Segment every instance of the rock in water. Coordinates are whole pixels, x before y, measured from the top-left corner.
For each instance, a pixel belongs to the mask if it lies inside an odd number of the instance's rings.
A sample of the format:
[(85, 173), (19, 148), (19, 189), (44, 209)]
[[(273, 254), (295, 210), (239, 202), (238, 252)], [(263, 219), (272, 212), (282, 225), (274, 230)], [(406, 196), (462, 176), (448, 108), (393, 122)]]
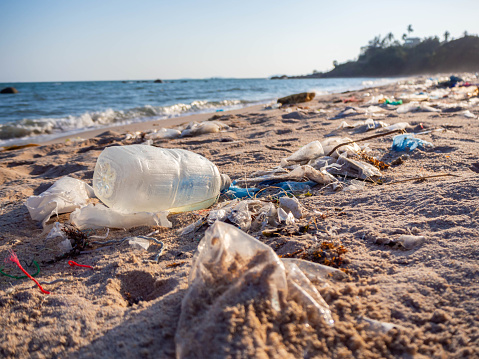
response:
[(18, 90), (13, 87), (9, 87), (2, 89), (0, 92), (0, 94), (14, 94), (18, 93)]
[(293, 104), (311, 101), (315, 97), (315, 93), (314, 92), (308, 93), (304, 93), (296, 94), (287, 96), (279, 99), (278, 100), (277, 102), (283, 104), (281, 105), (289, 104)]
[(153, 81), (155, 82), (153, 83), (163, 83), (163, 80), (159, 79), (157, 79)]

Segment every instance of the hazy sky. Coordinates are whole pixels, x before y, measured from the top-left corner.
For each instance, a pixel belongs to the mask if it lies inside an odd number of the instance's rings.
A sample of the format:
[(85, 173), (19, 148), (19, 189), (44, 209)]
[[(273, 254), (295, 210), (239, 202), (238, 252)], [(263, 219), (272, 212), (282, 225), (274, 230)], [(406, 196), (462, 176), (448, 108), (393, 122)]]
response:
[(0, 82), (153, 79), (224, 77), (266, 77), (277, 74), (307, 74), (314, 70), (325, 71), (331, 69), (333, 60), (341, 62), (357, 57), (360, 48), (376, 35), (385, 35), (390, 31), (399, 39), (410, 23), (414, 27), (413, 36), (423, 37), (437, 35), (441, 37), (447, 29), (455, 39), (467, 31), (471, 34), (479, 34), (479, 0), (383, 1), (329, 1), (313, 0), (237, 1), (87, 0), (77, 1), (55, 0), (0, 0)]

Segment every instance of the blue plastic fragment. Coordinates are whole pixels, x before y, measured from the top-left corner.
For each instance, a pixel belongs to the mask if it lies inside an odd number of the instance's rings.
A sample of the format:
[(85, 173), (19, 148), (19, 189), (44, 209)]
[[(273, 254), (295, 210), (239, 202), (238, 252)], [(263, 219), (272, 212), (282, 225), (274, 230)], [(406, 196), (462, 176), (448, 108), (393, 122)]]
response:
[(411, 134), (406, 134), (402, 135), (398, 135), (393, 138), (392, 150), (397, 151), (404, 151), (408, 150), (411, 151), (418, 147), (423, 148), (429, 147), (433, 147), (433, 144), (429, 142), (416, 138)]
[(252, 198), (259, 190), (260, 189), (254, 188), (241, 188), (234, 185), (231, 185), (227, 190), (223, 192), (226, 196), (233, 198), (239, 198), (239, 199), (243, 198), (248, 197)]

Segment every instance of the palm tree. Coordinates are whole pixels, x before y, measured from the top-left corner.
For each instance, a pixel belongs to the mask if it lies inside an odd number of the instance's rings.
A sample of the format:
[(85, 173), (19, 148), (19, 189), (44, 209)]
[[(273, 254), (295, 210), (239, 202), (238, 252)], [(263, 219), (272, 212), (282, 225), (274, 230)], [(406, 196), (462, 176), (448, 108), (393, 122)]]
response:
[(412, 25), (409, 25), (407, 29), (408, 35), (414, 31), (412, 27)]
[(389, 44), (390, 46), (393, 43), (394, 37), (393, 33), (391, 32), (389, 33), (388, 33), (386, 37), (387, 37)]
[(449, 42), (448, 41), (450, 35), (449, 31), (446, 30), (444, 34), (445, 42)]

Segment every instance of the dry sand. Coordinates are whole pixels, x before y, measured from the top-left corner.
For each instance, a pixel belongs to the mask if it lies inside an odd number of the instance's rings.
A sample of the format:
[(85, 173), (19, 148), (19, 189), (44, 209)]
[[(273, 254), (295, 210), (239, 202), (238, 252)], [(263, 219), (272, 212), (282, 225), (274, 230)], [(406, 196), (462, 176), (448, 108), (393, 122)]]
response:
[[(301, 307), (293, 301), (280, 313), (273, 311), (256, 293), (262, 290), (253, 284), (246, 289), (252, 292), (249, 300), (226, 307), (213, 324), (215, 333), (197, 353), (197, 357), (211, 357), (402, 358), (479, 358), (479, 229), (479, 174), (470, 168), (479, 161), (479, 119), (465, 117), (459, 112), (397, 114), (393, 108), (377, 119), (391, 124), (406, 121), (426, 128), (446, 128), (444, 132), (429, 133), (419, 136), (436, 146), (427, 150), (415, 149), (404, 163), (383, 171), (382, 183), (448, 172), (457, 176), (382, 185), (367, 183), (363, 190), (331, 192), (315, 186), (311, 196), (301, 196), (300, 201), (308, 213), (319, 212), (310, 223), (308, 235), (282, 233), (277, 237), (257, 236), (282, 256), (316, 245), (315, 239), (343, 245), (347, 250), (342, 268), (348, 272), (348, 279), (318, 289), (330, 307), (335, 324), (332, 328), (322, 323), (309, 324)], [(78, 142), (66, 141), (0, 153), (1, 213), (0, 251), (3, 259), (12, 248), (26, 266), (34, 259), (41, 265), (38, 281), (71, 280), (43, 286), (52, 293), (44, 296), (30, 280), (0, 277), (0, 353), (2, 357), (68, 357), (93, 358), (144, 357), (175, 358), (175, 335), (192, 259), (205, 228), (192, 235), (178, 236), (177, 230), (201, 218), (205, 210), (169, 216), (174, 228), (160, 230), (159, 238), (165, 243), (165, 251), (158, 264), (143, 262), (157, 253), (158, 245), (151, 245), (148, 251), (134, 250), (125, 243), (73, 257), (76, 262), (94, 266), (95, 270), (69, 266), (66, 259), (54, 260), (61, 254), (55, 242), (45, 242), (46, 235), (30, 217), (24, 203), (29, 196), (42, 192), (65, 174), (91, 183), (96, 158), (107, 145), (138, 143), (135, 139), (125, 140), (124, 132), (135, 128), (113, 130)], [(336, 100), (352, 97), (369, 100), (364, 93), (393, 95), (407, 91), (396, 84), (385, 87), (319, 97), (300, 106), (308, 108), (295, 118), (282, 118), (289, 113), (284, 109), (266, 110), (260, 107), (224, 113), (220, 121), (230, 126), (229, 131), (171, 140), (155, 140), (154, 146), (187, 149), (205, 156), (233, 179), (240, 179), (258, 170), (274, 168), (289, 153), (278, 148), (292, 151), (337, 129), (342, 119), (329, 120), (348, 105)], [(389, 162), (401, 155), (390, 150), (393, 139), (389, 136), (368, 141), (375, 157)], [(407, 250), (391, 243), (401, 235), (411, 233), (427, 238), (423, 245)], [(110, 230), (109, 240), (150, 233), (154, 227), (141, 227), (129, 230)], [(368, 323), (363, 317), (394, 324), (394, 328), (385, 332)], [(49, 221), (67, 222), (70, 215), (64, 214)], [(366, 119), (365, 114), (345, 118), (349, 122)], [(19, 275), (11, 264), (6, 264), (3, 271)], [(156, 123), (139, 124), (141, 130), (157, 127)], [(435, 103), (454, 103), (458, 101), (447, 97)], [(477, 117), (479, 110), (477, 103), (469, 109)], [(86, 233), (101, 235), (106, 231), (98, 230)], [(357, 140), (368, 135), (347, 135)], [(368, 107), (363, 103), (353, 103), (359, 107)], [(177, 123), (191, 120), (183, 117)]]

